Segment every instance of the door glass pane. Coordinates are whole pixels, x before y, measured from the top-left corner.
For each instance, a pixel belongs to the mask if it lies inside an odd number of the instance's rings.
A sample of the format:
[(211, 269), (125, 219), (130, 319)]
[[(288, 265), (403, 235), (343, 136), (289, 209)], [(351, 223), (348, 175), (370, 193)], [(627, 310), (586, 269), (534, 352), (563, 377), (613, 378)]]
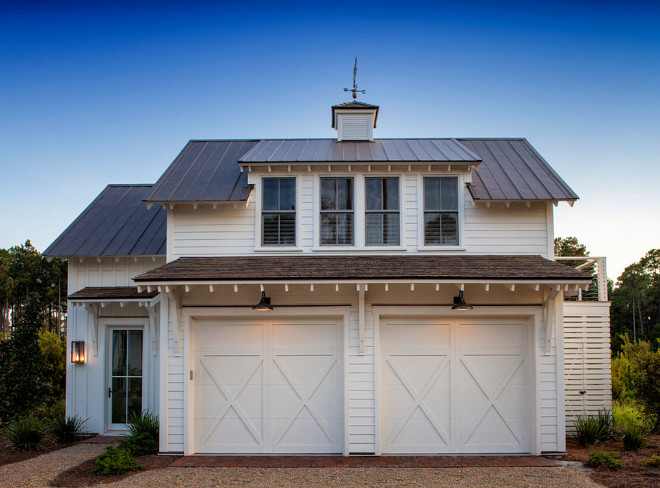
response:
[(143, 349), (142, 340), (142, 331), (138, 330), (130, 330), (128, 333), (128, 376), (142, 376), (142, 353)]
[(115, 330), (112, 334), (112, 376), (119, 376), (126, 375), (126, 361), (127, 339), (127, 331), (123, 330)]
[(111, 408), (111, 423), (126, 423), (126, 399), (127, 391), (126, 378), (113, 378), (112, 381)]
[(128, 412), (127, 412), (129, 419), (132, 414), (136, 415), (141, 413), (142, 409), (142, 378), (128, 378), (128, 389), (127, 396)]

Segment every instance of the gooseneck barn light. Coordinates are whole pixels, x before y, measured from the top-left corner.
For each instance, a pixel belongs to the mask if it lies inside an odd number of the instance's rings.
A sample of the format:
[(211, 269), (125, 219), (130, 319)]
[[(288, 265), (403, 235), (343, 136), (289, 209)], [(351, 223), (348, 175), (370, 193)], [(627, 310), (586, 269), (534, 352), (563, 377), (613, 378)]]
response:
[(451, 310), (466, 311), (473, 310), (473, 306), (469, 305), (465, 300), (463, 295), (463, 291), (459, 291), (459, 295), (458, 297), (454, 297), (454, 303)]
[(252, 307), (252, 310), (257, 311), (271, 311), (274, 309), (273, 308), (270, 303), (271, 303), (270, 297), (265, 296), (265, 291), (261, 291), (261, 298), (260, 302)]

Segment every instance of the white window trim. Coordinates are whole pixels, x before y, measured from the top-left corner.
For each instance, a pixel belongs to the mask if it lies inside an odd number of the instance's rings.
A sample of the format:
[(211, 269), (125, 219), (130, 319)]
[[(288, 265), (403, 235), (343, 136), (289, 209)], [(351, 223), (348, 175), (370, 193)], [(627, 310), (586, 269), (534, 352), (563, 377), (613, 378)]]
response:
[[(254, 250), (261, 252), (290, 252), (303, 251), (300, 246), (301, 240), (301, 220), (302, 192), (300, 191), (301, 179), (299, 175), (283, 174), (269, 174), (267, 175), (260, 175), (254, 183), (255, 219), (255, 233)], [(290, 246), (284, 245), (262, 245), (262, 197), (263, 187), (262, 180), (271, 178), (293, 178), (295, 181), (295, 200), (296, 204), (295, 215), (295, 244)]]
[[(362, 199), (364, 207), (363, 213), (364, 223), (362, 232), (364, 243), (363, 248), (367, 250), (399, 250), (405, 249), (404, 242), (403, 202), (404, 202), (403, 196), (404, 190), (403, 174), (399, 173), (375, 173), (362, 175)], [(366, 245), (366, 217), (367, 213), (366, 208), (366, 178), (396, 178), (398, 181), (399, 200), (398, 204), (399, 222), (399, 245)]]
[[(427, 174), (418, 174), (417, 179), (418, 209), (418, 251), (424, 252), (461, 251), (465, 251), (465, 227), (464, 176), (460, 173), (429, 173)], [(458, 205), (458, 223), (459, 227), (458, 238), (458, 245), (444, 245), (440, 244), (434, 245), (429, 245), (425, 244), (424, 223), (424, 178), (440, 178), (443, 177), (456, 177), (458, 187), (457, 191)]]
[[(315, 175), (314, 182), (314, 242), (313, 251), (353, 251), (364, 247), (364, 236), (356, 230), (364, 227), (364, 202), (360, 202), (358, 187), (363, 188), (364, 184), (364, 179), (362, 175), (356, 174), (336, 173), (328, 172)], [(337, 245), (327, 244), (323, 245), (320, 241), (321, 230), (320, 183), (321, 178), (351, 178), (353, 182), (353, 235), (354, 241), (352, 245), (339, 244)]]

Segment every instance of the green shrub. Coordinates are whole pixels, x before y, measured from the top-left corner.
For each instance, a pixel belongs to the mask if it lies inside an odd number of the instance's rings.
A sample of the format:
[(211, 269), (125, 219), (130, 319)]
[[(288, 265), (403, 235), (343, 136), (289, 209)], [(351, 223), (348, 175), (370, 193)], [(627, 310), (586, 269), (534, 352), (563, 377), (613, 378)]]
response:
[(622, 439), (625, 450), (635, 451), (646, 446), (649, 434), (649, 430), (643, 425), (639, 423), (632, 423), (623, 427), (622, 432)]
[(77, 416), (55, 419), (51, 424), (51, 430), (58, 440), (59, 442), (66, 443), (74, 442), (76, 440), (82, 437), (86, 420), (83, 419), (76, 415)]
[(157, 416), (148, 409), (139, 414), (133, 414), (129, 416), (128, 425), (129, 435), (121, 440), (121, 447), (135, 455), (156, 454), (159, 449), (159, 421)]
[(613, 451), (595, 451), (590, 454), (588, 460), (585, 464), (590, 467), (594, 468), (600, 466), (604, 466), (612, 470), (616, 470), (621, 468), (625, 464), (619, 460), (621, 456), (619, 452)]
[(34, 417), (31, 416), (17, 419), (9, 423), (5, 429), (4, 434), (5, 439), (11, 450), (23, 451), (40, 450), (39, 444), (43, 438), (46, 432), (43, 422)]
[(622, 430), (625, 426), (633, 424), (641, 424), (650, 427), (650, 424), (642, 411), (632, 402), (615, 402), (612, 411), (613, 422), (615, 430)]
[(64, 398), (66, 385), (66, 347), (65, 342), (52, 332), (46, 331), (39, 331), (38, 338), (38, 342), (44, 361), (44, 368), (42, 372), (46, 383), (50, 385), (50, 391), (52, 398), (56, 400)]
[(44, 403), (35, 409), (33, 411), (35, 416), (43, 421), (48, 424), (60, 419), (64, 419), (65, 415), (65, 403), (64, 399), (58, 401), (52, 402), (48, 402)]
[(599, 412), (599, 416), (578, 416), (574, 424), (575, 431), (574, 436), (578, 443), (583, 446), (596, 444), (596, 442), (610, 438), (612, 434), (612, 428), (611, 417), (608, 411), (602, 414)]
[(613, 393), (616, 400), (633, 400), (642, 405), (647, 416), (654, 425), (654, 429), (660, 429), (660, 350), (653, 351), (650, 342), (642, 340), (633, 343), (624, 335), (622, 350), (612, 361), (612, 371)]
[(660, 455), (656, 454), (652, 454), (654, 455), (650, 458), (642, 459), (638, 462), (645, 467), (660, 468)]
[(110, 475), (120, 474), (131, 471), (135, 471), (145, 469), (129, 452), (121, 448), (117, 448), (111, 445), (106, 447), (106, 452), (97, 458), (94, 463), (93, 474)]

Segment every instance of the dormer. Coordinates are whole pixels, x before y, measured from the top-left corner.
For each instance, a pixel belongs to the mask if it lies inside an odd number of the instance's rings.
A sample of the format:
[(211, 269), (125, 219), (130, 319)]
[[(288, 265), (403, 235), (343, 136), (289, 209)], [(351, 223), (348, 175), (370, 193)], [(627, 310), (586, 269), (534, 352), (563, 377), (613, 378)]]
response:
[(332, 127), (338, 131), (337, 141), (373, 141), (373, 130), (376, 126), (379, 108), (378, 106), (356, 101), (353, 101), (333, 106), (332, 107)]

